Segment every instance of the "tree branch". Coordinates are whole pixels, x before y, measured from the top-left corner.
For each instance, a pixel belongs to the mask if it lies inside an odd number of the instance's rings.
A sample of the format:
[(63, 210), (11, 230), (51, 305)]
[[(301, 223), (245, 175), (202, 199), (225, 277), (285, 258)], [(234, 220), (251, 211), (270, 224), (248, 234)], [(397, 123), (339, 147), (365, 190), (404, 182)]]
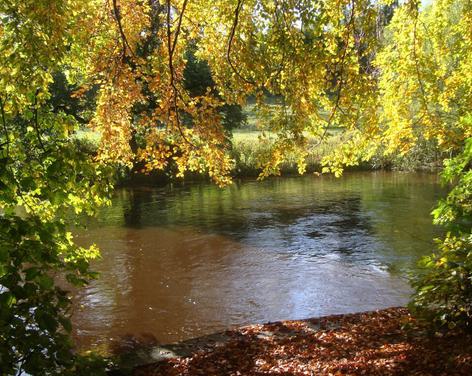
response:
[[(178, 101), (179, 91), (176, 84), (175, 79), (175, 72), (173, 64), (173, 57), (180, 33), (183, 16), (188, 2), (188, 0), (184, 0), (181, 13), (180, 12), (179, 18), (175, 32), (174, 38), (172, 43), (171, 20), (171, 5), (170, 0), (167, 0), (167, 12), (166, 16), (167, 26), (167, 36), (168, 60), (168, 64), (170, 76), (170, 85), (172, 89), (172, 97), (175, 117), (177, 128), (184, 141), (190, 145), (195, 148), (194, 144), (188, 140), (182, 128), (179, 112), (178, 105)], [(169, 106), (168, 114), (169, 120), (171, 116), (171, 109)]]
[(121, 38), (122, 42), (122, 58), (125, 59), (127, 50), (128, 48), (130, 52), (133, 57), (136, 57), (131, 47), (128, 42), (127, 38), (125, 34), (122, 26), (119, 5), (117, 4), (117, 0), (112, 0), (113, 6), (113, 16), (116, 21)]
[(239, 15), (243, 4), (243, 0), (238, 0), (238, 3), (234, 13), (234, 17), (232, 26), (228, 42), (226, 57), (229, 64), (234, 73), (241, 79), (245, 82), (251, 85), (255, 85), (254, 81), (246, 78), (237, 70), (233, 63), (231, 59), (231, 52), (232, 46), (239, 20)]
[(417, 26), (419, 13), (418, 9), (418, 5), (416, 3), (415, 14), (415, 18), (413, 28), (413, 57), (415, 66), (415, 70), (420, 90), (421, 96), (421, 101), (425, 112), (431, 121), (433, 117), (429, 110), (426, 98), (426, 92), (421, 76), (419, 65), (419, 61), (417, 53)]
[(37, 138), (38, 141), (40, 146), (44, 153), (46, 151), (45, 147), (42, 141), (41, 135), (39, 129), (38, 110), (37, 105), (37, 101), (38, 89), (35, 93), (33, 108), (34, 118), (34, 127)]
[(2, 146), (3, 148), (3, 145), (6, 145), (6, 149), (7, 157), (9, 157), (9, 149), (10, 145), (9, 134), (6, 122), (6, 116), (4, 106), (6, 105), (5, 104), (1, 97), (0, 100), (0, 106), (2, 122), (3, 127), (6, 139), (6, 141)]
[(347, 35), (344, 41), (344, 46), (343, 53), (341, 57), (341, 66), (339, 83), (338, 87), (336, 100), (334, 105), (332, 109), (323, 133), (318, 143), (314, 147), (319, 146), (326, 136), (328, 131), (328, 129), (332, 122), (337, 111), (343, 111), (339, 106), (344, 83), (343, 75), (344, 77), (344, 68), (347, 51), (351, 34), (351, 28), (353, 24), (355, 11), (355, 3), (353, 0), (351, 3), (352, 7), (350, 17), (347, 26)]

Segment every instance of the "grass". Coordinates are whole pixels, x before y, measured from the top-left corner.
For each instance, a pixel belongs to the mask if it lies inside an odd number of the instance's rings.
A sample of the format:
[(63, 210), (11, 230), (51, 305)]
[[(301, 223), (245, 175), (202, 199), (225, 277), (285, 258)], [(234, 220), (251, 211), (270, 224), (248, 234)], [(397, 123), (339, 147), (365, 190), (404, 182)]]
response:
[[(232, 130), (232, 145), (231, 156), (236, 161), (233, 175), (241, 177), (248, 176), (254, 177), (259, 175), (262, 170), (264, 162), (269, 159), (271, 142), (276, 139), (276, 134), (269, 131), (262, 132), (259, 127), (263, 125), (263, 119), (257, 113), (254, 103), (249, 102), (243, 110), (247, 117), (247, 122), (241, 127)], [(426, 143), (405, 157), (395, 155), (386, 157), (379, 151), (371, 161), (362, 165), (361, 169), (390, 168), (401, 170), (409, 170), (434, 169), (440, 159), (436, 154), (434, 147)], [(345, 136), (340, 128), (329, 128), (326, 139), (321, 142), (307, 134), (308, 142), (308, 154), (306, 158), (307, 172), (321, 171), (321, 163), (324, 157), (330, 154), (336, 148), (345, 142)], [(85, 151), (92, 153), (96, 152), (100, 137), (99, 133), (91, 130), (83, 129), (76, 132), (75, 137)], [(288, 153), (285, 160), (281, 165), (281, 172), (285, 174), (297, 173), (297, 157)], [(269, 108), (276, 109), (277, 105), (275, 98), (269, 104)]]
[(75, 138), (82, 141), (93, 143), (98, 145), (98, 144), (100, 140), (100, 135), (98, 132), (85, 128), (81, 129), (76, 132), (75, 133)]
[[(276, 134), (269, 132), (264, 132), (266, 138), (262, 139), (262, 131), (254, 130), (244, 128), (233, 130), (232, 143), (232, 157), (236, 160), (235, 174), (239, 176), (256, 176), (261, 172), (263, 161), (267, 159), (270, 152), (271, 141), (276, 139)], [(308, 154), (306, 158), (307, 170), (309, 172), (321, 171), (321, 162), (323, 158), (331, 153), (342, 142), (342, 135), (338, 132), (330, 132), (327, 138), (320, 143), (317, 139), (308, 136)], [(281, 165), (281, 173), (297, 173), (297, 156), (288, 153), (285, 160)]]

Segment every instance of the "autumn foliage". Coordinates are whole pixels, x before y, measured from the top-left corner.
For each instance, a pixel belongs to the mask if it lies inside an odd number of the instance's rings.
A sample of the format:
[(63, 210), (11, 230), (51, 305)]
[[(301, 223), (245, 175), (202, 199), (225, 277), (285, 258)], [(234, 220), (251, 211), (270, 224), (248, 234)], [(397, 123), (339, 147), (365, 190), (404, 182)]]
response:
[[(415, 322), (406, 309), (400, 307), (374, 312), (334, 316), (298, 321), (286, 321), (245, 327), (224, 333), (228, 338), (225, 342), (208, 350), (197, 350), (189, 357), (182, 357), (136, 368), (133, 376), (169, 376), (186, 375), (191, 376), (216, 375), (282, 375), (287, 376), (320, 375), (469, 375), (472, 371), (472, 336), (458, 333), (430, 333)], [(405, 330), (405, 324), (411, 328)]]
[[(471, 207), (472, 65), (472, 3), (468, 0), (438, 0), (424, 7), (419, 1), (313, 0), (4, 0), (0, 2), (0, 363), (3, 373), (80, 374), (76, 356), (71, 352), (69, 299), (67, 293), (56, 285), (53, 277), (59, 272), (70, 284), (81, 286), (96, 275), (88, 269), (89, 261), (100, 255), (96, 247), (84, 248), (76, 246), (68, 229), (78, 221), (71, 213), (94, 214), (99, 206), (109, 203), (115, 169), (138, 167), (142, 173), (171, 167), (180, 178), (189, 171), (205, 174), (221, 187), (231, 183), (232, 160), (220, 109), (225, 105), (242, 105), (249, 95), (257, 101), (257, 111), (268, 119), (263, 125), (262, 138), (268, 131), (275, 136), (264, 156), (260, 178), (280, 173), (280, 166), (289, 155), (297, 160), (299, 173), (305, 173), (308, 148), (316, 148), (334, 127), (343, 135), (342, 142), (323, 158), (323, 172), (341, 175), (343, 168), (369, 159), (377, 152), (408, 154), (425, 139), (449, 157), (443, 176), (453, 186), (450, 194), (435, 211), (437, 223), (446, 226), (448, 233), (439, 243), (438, 252), (423, 262), (424, 270), (413, 282), (417, 291), (412, 306), (416, 312), (442, 327), (469, 328), (472, 321)], [(184, 75), (190, 46), (196, 58), (207, 63), (215, 84), (200, 95), (193, 95), (185, 84)], [(56, 105), (52, 91), (59, 75), (66, 77), (77, 101), (95, 100), (86, 117)], [(92, 156), (82, 151), (76, 137), (84, 121), (101, 138), (98, 152)], [(269, 111), (264, 99), (269, 94), (281, 99), (276, 111)]]

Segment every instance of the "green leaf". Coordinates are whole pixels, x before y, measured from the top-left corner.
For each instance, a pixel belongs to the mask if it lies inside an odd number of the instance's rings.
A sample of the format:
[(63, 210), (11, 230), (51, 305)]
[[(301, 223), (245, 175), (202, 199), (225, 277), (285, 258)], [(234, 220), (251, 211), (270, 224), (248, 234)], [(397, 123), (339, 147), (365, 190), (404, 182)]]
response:
[(42, 275), (38, 277), (37, 278), (38, 284), (44, 289), (51, 289), (54, 285), (54, 279), (47, 275)]
[(39, 273), (40, 275), (40, 271), (39, 269), (35, 267), (32, 267), (25, 270), (25, 279), (28, 281), (30, 281), (34, 279)]
[(36, 316), (36, 320), (38, 324), (41, 329), (46, 330), (50, 332), (54, 332), (57, 330), (58, 326), (58, 322), (56, 318), (51, 314), (46, 312), (40, 311)]
[(59, 320), (60, 323), (65, 330), (69, 333), (72, 331), (72, 325), (70, 320), (64, 317), (60, 317)]
[(11, 292), (7, 291), (0, 294), (0, 307), (4, 306), (9, 307), (13, 306), (16, 302), (17, 301), (16, 298)]

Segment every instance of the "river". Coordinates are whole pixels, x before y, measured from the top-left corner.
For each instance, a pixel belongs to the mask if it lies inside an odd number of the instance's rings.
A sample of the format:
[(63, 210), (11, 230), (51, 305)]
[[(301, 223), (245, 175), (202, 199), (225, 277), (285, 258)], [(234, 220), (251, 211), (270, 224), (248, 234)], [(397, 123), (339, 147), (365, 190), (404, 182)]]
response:
[(117, 190), (111, 207), (103, 209), (98, 218), (88, 221), (88, 229), (77, 233), (80, 244), (98, 243), (102, 251), (102, 259), (92, 265), (101, 274), (101, 278), (75, 293), (74, 316), (74, 336), (80, 346), (85, 348), (105, 346), (129, 334), (134, 335), (148, 334), (163, 343), (195, 337), (237, 325), (369, 310), (405, 304), (411, 291), (406, 278), (420, 256), (427, 254), (433, 249), (432, 239), (440, 233), (432, 226), (430, 213), (436, 200), (444, 194), (435, 175), (376, 172), (372, 173), (350, 173), (339, 179), (312, 176), (268, 179), (262, 182), (251, 181), (237, 182), (224, 190), (207, 183), (131, 188)]

